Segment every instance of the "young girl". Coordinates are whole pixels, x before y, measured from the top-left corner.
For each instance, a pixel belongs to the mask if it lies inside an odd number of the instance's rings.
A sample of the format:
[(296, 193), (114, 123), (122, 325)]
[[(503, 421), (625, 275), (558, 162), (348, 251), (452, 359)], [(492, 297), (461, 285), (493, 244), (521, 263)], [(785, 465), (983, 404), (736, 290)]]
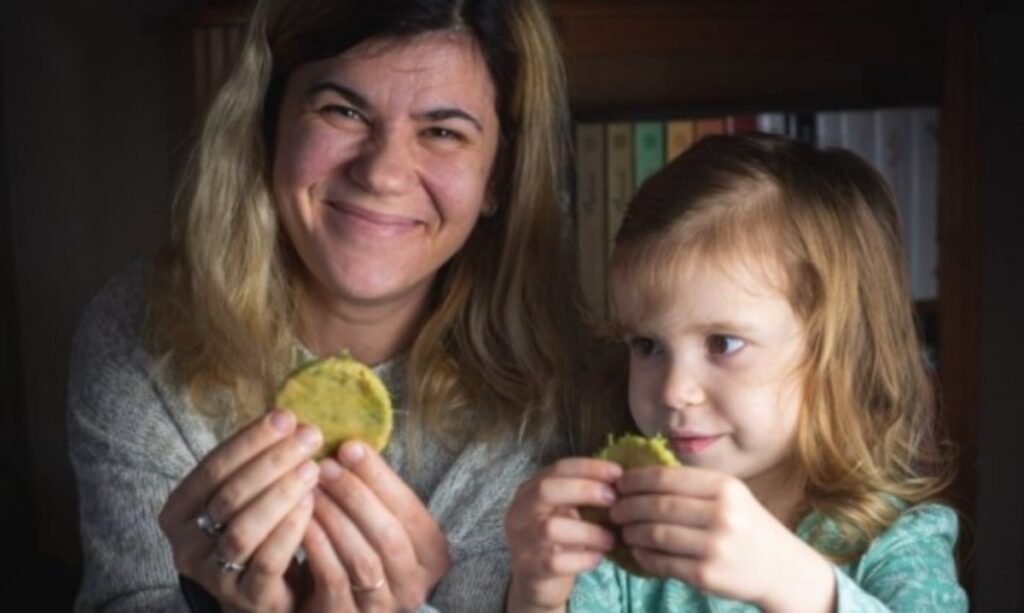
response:
[[(707, 137), (648, 181), (632, 202), (618, 236), (610, 276), (614, 319), (629, 352), (628, 403), (634, 424), (645, 435), (662, 434), (683, 466), (622, 471), (614, 464), (587, 458), (561, 459), (520, 488), (507, 514), (506, 529), (515, 568), (506, 603), (509, 611), (745, 611), (963, 611), (968, 603), (957, 580), (953, 551), (958, 532), (955, 512), (931, 501), (950, 480), (936, 431), (935, 403), (920, 352), (904, 270), (898, 217), (891, 193), (879, 175), (851, 152), (815, 149), (768, 136)], [(600, 557), (621, 537), (641, 567), (657, 578), (633, 576)], [(619, 535), (580, 518), (581, 507), (607, 507)]]

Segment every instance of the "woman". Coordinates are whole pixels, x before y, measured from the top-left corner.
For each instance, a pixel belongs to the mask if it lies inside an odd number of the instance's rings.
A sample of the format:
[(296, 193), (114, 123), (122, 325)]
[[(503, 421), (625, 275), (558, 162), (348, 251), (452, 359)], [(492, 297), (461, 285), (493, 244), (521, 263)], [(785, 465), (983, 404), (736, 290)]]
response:
[[(199, 584), (227, 610), (414, 609), (424, 603), (442, 611), (500, 610), (508, 569), (501, 519), (516, 484), (531, 473), (555, 438), (559, 412), (570, 403), (572, 301), (551, 261), (561, 261), (559, 197), (567, 115), (563, 74), (549, 23), (539, 0), (404, 1), (270, 0), (257, 4), (239, 65), (209, 111), (168, 247), (152, 266), (140, 266), (108, 286), (84, 315), (74, 346), (69, 419), (72, 458), (78, 480), (85, 567), (79, 607), (133, 610), (184, 608), (177, 575)], [(372, 366), (390, 388), (397, 410), (395, 434), (382, 457), (358, 442), (349, 442), (332, 458), (312, 463), (321, 434), (271, 402), (276, 384), (298, 362), (344, 350)]]

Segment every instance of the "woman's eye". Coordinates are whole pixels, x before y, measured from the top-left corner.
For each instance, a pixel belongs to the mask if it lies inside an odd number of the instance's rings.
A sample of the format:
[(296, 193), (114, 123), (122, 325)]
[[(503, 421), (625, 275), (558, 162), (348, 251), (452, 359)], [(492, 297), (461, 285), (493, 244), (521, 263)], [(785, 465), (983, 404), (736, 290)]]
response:
[(426, 130), (426, 134), (432, 137), (447, 140), (462, 140), (462, 134), (454, 130), (443, 127), (431, 127)]
[(731, 354), (741, 349), (745, 346), (745, 342), (738, 338), (726, 335), (716, 334), (708, 337), (706, 342), (709, 353), (717, 355), (726, 355)]
[(658, 349), (657, 343), (654, 340), (647, 337), (632, 337), (627, 340), (630, 351), (641, 356), (649, 356), (655, 354)]
[(350, 107), (339, 105), (327, 105), (319, 109), (319, 112), (332, 118), (347, 119), (362, 121), (362, 115), (356, 110)]

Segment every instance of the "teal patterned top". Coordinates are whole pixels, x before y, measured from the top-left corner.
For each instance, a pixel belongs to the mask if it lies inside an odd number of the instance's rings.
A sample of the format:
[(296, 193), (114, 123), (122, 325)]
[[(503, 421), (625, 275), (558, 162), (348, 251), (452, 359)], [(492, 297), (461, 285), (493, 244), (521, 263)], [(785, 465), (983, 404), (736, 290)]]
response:
[[(893, 525), (876, 538), (859, 559), (835, 568), (838, 613), (898, 611), (917, 612), (966, 612), (968, 606), (965, 592), (958, 584), (953, 552), (958, 532), (957, 515), (947, 506), (928, 504), (906, 509)], [(725, 613), (753, 612), (759, 610), (751, 604), (713, 597), (674, 579), (649, 579), (630, 575), (605, 559), (599, 567), (578, 577), (570, 599), (569, 610), (574, 613), (643, 612), (683, 611)], [(811, 545), (826, 543), (837, 535), (834, 524), (814, 512), (802, 519), (796, 534)]]

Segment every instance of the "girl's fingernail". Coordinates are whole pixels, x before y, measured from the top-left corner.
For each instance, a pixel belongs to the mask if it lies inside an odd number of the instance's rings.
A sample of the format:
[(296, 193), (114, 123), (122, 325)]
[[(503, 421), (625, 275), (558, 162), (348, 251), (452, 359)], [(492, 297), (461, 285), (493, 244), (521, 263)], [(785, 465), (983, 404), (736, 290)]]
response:
[(337, 478), (341, 473), (341, 468), (334, 460), (328, 459), (320, 463), (320, 476), (326, 480), (332, 480)]
[(269, 419), (272, 427), (281, 432), (286, 432), (290, 431), (294, 424), (294, 417), (291, 412), (279, 409), (272, 412)]
[(343, 446), (341, 451), (343, 459), (352, 464), (360, 462), (365, 457), (366, 453), (362, 444), (356, 443), (350, 443)]
[(604, 486), (599, 489), (599, 494), (602, 500), (606, 502), (611, 503), (616, 500), (616, 494), (614, 490), (609, 487)]

